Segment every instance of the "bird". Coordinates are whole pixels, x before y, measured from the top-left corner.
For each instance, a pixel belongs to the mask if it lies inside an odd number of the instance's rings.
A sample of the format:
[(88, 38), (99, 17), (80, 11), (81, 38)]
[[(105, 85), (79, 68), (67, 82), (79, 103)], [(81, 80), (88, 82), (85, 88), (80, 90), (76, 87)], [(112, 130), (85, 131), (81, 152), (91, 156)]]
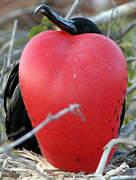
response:
[[(17, 63), (17, 64), (12, 70), (8, 78), (4, 93), (4, 107), (6, 114), (5, 127), (6, 125), (6, 132), (9, 140), (13, 141), (17, 139), (28, 132), (32, 129), (31, 121), (30, 120), (23, 101), (20, 89), (18, 73), (19, 63)], [(85, 33), (96, 33), (101, 34), (101, 32), (99, 29), (92, 21), (85, 18), (74, 18), (71, 20), (67, 20), (63, 19), (63, 21), (58, 25), (64, 30), (68, 32), (73, 35)], [(35, 137), (34, 135), (33, 137), (29, 139), (20, 145), (19, 145), (15, 148), (19, 148), (21, 149), (23, 148), (34, 151), (36, 153), (41, 153), (40, 150), (39, 146)], [(35, 15), (41, 8), (41, 11), (44, 6), (48, 11), (47, 17), (53, 20), (55, 24), (59, 18), (61, 21), (61, 17), (59, 16), (51, 9), (46, 5), (40, 5), (35, 11)], [(10, 100), (9, 107), (8, 105), (8, 101)], [(55, 19), (53, 16), (54, 14), (56, 17)]]
[[(6, 119), (5, 123), (7, 135), (10, 140), (15, 140), (28, 132), (37, 125), (36, 118), (32, 118), (40, 115), (40, 111), (38, 115), (33, 112), (33, 108), (31, 104), (31, 100), (27, 96), (26, 88), (29, 91), (25, 86), (27, 87), (26, 81), (28, 77), (22, 76), (25, 71), (29, 75), (29, 67), (27, 70), (23, 67), (25, 63), (23, 60), (27, 57), (26, 50), (28, 54), (27, 48), (26, 48), (23, 53), (21, 57), (21, 62), (14, 67), (9, 76), (5, 90), (4, 97), (4, 106), (6, 113)], [(79, 37), (79, 35), (86, 34), (89, 38), (88, 34), (95, 34), (95, 38), (103, 38), (102, 34), (98, 27), (90, 20), (86, 18), (80, 17), (73, 18), (68, 20), (63, 18), (57, 14), (50, 8), (47, 5), (43, 4), (36, 8), (35, 14), (39, 13), (39, 12), (46, 16), (57, 26), (62, 30), (56, 33), (51, 31), (47, 32), (48, 37), (49, 36), (54, 33), (56, 38), (60, 33), (64, 36), (68, 36), (68, 38), (75, 37)], [(15, 148), (25, 148), (33, 151), (37, 153), (42, 153), (45, 157), (45, 158), (49, 159), (49, 162), (59, 168), (64, 170), (68, 170), (76, 172), (82, 170), (89, 172), (95, 170), (94, 166), (92, 167), (83, 167), (82, 162), (80, 157), (75, 157), (76, 163), (80, 164), (73, 168), (70, 163), (65, 163), (61, 161), (60, 166), (58, 164), (57, 160), (52, 160), (51, 154), (47, 154), (51, 152), (44, 152), (43, 147), (44, 149), (44, 139), (41, 140), (43, 134), (43, 130), (41, 135), (36, 135), (37, 137), (34, 136)], [(120, 105), (116, 105), (120, 108), (121, 113), (118, 114), (117, 113), (117, 107), (112, 114), (117, 114), (116, 119), (116, 122), (120, 120), (120, 124), (118, 127), (118, 132), (115, 132), (115, 127), (111, 128), (112, 133), (115, 134), (115, 139), (122, 125), (124, 119), (125, 111), (125, 95), (127, 83), (127, 70), (126, 65), (124, 60), (123, 65), (122, 65), (124, 69), (122, 69), (123, 77), (124, 82), (122, 82), (123, 89), (119, 90), (120, 95), (120, 99), (117, 100)], [(37, 37), (37, 39), (45, 36), (44, 32), (42, 35)], [(31, 44), (28, 43), (27, 47), (29, 46), (31, 49)], [(33, 83), (29, 82), (32, 86), (35, 80), (31, 82)], [(93, 76), (98, 78), (97, 73)], [(33, 79), (36, 75), (31, 74)], [(112, 44), (111, 40), (103, 40), (108, 41)], [(120, 53), (121, 58), (124, 56)], [(37, 42), (33, 39), (33, 43)], [(39, 80), (40, 82), (40, 77), (38, 74)], [(28, 107), (30, 103), (31, 108)], [(56, 150), (56, 154), (58, 154), (57, 149)], [(8, 104), (9, 99), (10, 99), (10, 103)], [(47, 143), (50, 144), (51, 140)], [(80, 38), (84, 38), (81, 35)], [(31, 71), (33, 68), (31, 66)], [(38, 103), (42, 101), (41, 99)], [(61, 157), (58, 155), (59, 159)], [(38, 72), (34, 72), (35, 74)], [(59, 80), (59, 74), (58, 77)], [(38, 143), (37, 141), (38, 138)], [(40, 148), (39, 146), (40, 143)]]

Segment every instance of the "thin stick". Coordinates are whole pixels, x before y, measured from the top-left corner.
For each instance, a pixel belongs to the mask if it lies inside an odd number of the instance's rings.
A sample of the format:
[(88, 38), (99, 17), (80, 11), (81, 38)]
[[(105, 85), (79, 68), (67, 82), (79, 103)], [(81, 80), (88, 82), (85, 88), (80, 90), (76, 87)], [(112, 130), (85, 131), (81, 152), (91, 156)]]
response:
[(115, 140), (111, 140), (104, 148), (104, 151), (101, 158), (98, 166), (96, 170), (95, 174), (101, 174), (102, 176), (105, 167), (106, 165), (107, 160), (110, 152), (113, 147), (114, 147), (117, 142)]
[[(11, 60), (13, 49), (13, 48), (15, 37), (17, 26), (17, 22), (19, 22), (15, 19), (14, 21), (12, 33), (11, 37), (9, 50), (8, 55), (7, 64), (6, 62), (6, 67), (7, 67), (11, 64)], [(6, 82), (7, 78), (7, 75), (5, 75), (3, 79), (2, 88), (1, 87), (2, 91), (5, 87)]]
[(120, 39), (124, 36), (136, 26), (136, 20), (134, 21), (128, 25), (127, 24), (127, 28), (126, 26), (125, 28), (121, 30), (121, 32), (116, 38), (116, 39)]
[(34, 165), (31, 165), (33, 164), (29, 162), (25, 159), (19, 157), (19, 156), (12, 154), (14, 153), (8, 152), (9, 157), (10, 157), (15, 160), (25, 165), (36, 172), (41, 176), (45, 177), (46, 179), (48, 176), (48, 175), (40, 172), (39, 168), (38, 170)]
[[(4, 73), (6, 73), (10, 71), (13, 67), (13, 62), (11, 65), (7, 67), (5, 63)], [(19, 62), (19, 60), (15, 60), (17, 61), (13, 61), (15, 62), (14, 65), (18, 64)], [(2, 74), (2, 70), (0, 73), (0, 77)]]
[(19, 9), (15, 11), (13, 11), (4, 16), (0, 17), (0, 24), (1, 26), (4, 22), (5, 23), (10, 20), (13, 19), (17, 18), (19, 16), (23, 16), (25, 14), (29, 14), (33, 13), (36, 7), (28, 7), (30, 8)]
[[(114, 18), (114, 19), (119, 17), (124, 16), (130, 15), (134, 13), (135, 13), (136, 9), (136, 1), (134, 1), (118, 6), (116, 9), (116, 12), (114, 11), (114, 14), (113, 12), (113, 8), (109, 10), (105, 11), (102, 12), (94, 16), (90, 17), (90, 19), (94, 21), (97, 24), (101, 24), (109, 22), (111, 19), (111, 14), (113, 13), (112, 18)], [(117, 12), (119, 13), (115, 13)]]
[(36, 127), (26, 134), (13, 142), (9, 144), (5, 145), (4, 146), (0, 148), (0, 153), (4, 153), (9, 151), (11, 149), (17, 146), (34, 135), (36, 133), (46, 125), (53, 120), (56, 120), (65, 114), (69, 112), (74, 113), (76, 112), (73, 110), (77, 109), (75, 108), (80, 109), (80, 105), (76, 104), (72, 104), (74, 105), (70, 105), (69, 108), (66, 108), (60, 111), (55, 115), (51, 115), (51, 114), (47, 116), (47, 118)]
[(12, 33), (10, 42), (10, 46), (8, 54), (7, 66), (9, 66), (11, 62), (11, 60), (13, 48), (15, 37), (17, 26), (17, 24), (18, 22), (16, 18), (14, 21)]
[(66, 16), (65, 15), (65, 19), (70, 19), (70, 18), (74, 12), (75, 10), (78, 6), (80, 2), (80, 0), (75, 0), (71, 8), (68, 12)]
[(114, 7), (113, 7), (111, 15), (111, 20), (109, 22), (108, 28), (107, 37), (110, 37), (111, 30), (111, 26), (113, 18), (114, 17), (112, 17), (115, 10), (117, 6), (117, 5), (114, 0), (112, 0), (112, 3)]
[(6, 65), (7, 58), (8, 57), (4, 56), (3, 65), (2, 69), (0, 73), (0, 84), (1, 84), (3, 77)]
[(106, 178), (104, 179), (109, 179), (111, 177), (117, 175), (115, 174), (123, 173), (130, 168), (129, 167), (126, 163), (124, 163), (122, 164), (118, 167), (115, 169), (108, 171), (104, 177)]
[(127, 96), (135, 90), (136, 90), (136, 83), (132, 85), (128, 88), (127, 89), (127, 93), (126, 94)]
[(116, 139), (112, 139), (104, 148), (104, 151), (101, 158), (98, 166), (95, 173), (97, 175), (102, 175), (107, 161), (109, 154), (110, 153), (112, 148), (117, 144), (125, 144), (132, 145), (136, 146), (136, 141), (131, 141), (124, 138), (120, 138)]
[(136, 56), (134, 57), (130, 57), (126, 58), (126, 60), (127, 62), (136, 61)]
[(136, 175), (133, 176), (129, 175), (131, 176), (127, 175), (123, 175), (125, 176), (118, 176), (112, 177), (108, 180), (136, 180)]
[(136, 100), (136, 95), (133, 96), (133, 97), (128, 100), (132, 101)]

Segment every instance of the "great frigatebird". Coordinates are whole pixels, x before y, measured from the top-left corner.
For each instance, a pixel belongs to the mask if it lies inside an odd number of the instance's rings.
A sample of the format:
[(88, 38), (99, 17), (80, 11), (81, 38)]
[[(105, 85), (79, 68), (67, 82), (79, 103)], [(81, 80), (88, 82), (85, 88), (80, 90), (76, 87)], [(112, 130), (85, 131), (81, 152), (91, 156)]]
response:
[[(7, 135), (9, 140), (13, 141), (17, 139), (25, 134), (31, 130), (32, 128), (31, 122), (29, 118), (26, 110), (23, 101), (20, 89), (18, 73), (19, 65), (18, 63), (13, 69), (10, 74), (7, 83), (5, 90), (4, 97), (4, 106), (6, 114), (6, 119), (5, 123)], [(60, 28), (65, 31), (73, 35), (81, 34), (86, 33), (94, 33), (101, 34), (101, 32), (98, 28), (93, 22), (88, 19), (84, 18), (75, 18), (68, 20), (66, 20), (58, 15), (51, 9), (46, 5), (41, 5), (36, 9), (35, 13), (39, 12), (45, 15), (55, 24)], [(31, 150), (37, 153), (40, 153), (40, 149), (39, 147), (35, 136), (34, 136), (15, 148), (25, 148), (29, 150)], [(122, 112), (120, 118), (120, 128), (123, 122), (125, 111), (125, 100), (122, 106)], [(10, 100), (9, 104), (8, 100)]]

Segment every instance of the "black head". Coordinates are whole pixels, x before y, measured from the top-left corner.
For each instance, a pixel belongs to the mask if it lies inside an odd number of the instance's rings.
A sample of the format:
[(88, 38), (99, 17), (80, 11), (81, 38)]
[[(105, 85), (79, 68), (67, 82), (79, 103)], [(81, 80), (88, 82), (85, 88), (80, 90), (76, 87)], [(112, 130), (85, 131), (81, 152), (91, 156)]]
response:
[(80, 17), (81, 18), (74, 18), (69, 20), (65, 19), (57, 14), (51, 9), (46, 5), (43, 4), (43, 5), (38, 6), (35, 11), (35, 14), (39, 12), (43, 14), (48, 17), (51, 21), (61, 29), (64, 31), (65, 31), (73, 35), (81, 34), (86, 33), (96, 33), (101, 34), (101, 33), (97, 26), (90, 20), (89, 19)]
[(90, 20), (86, 18), (80, 17), (71, 19), (73, 21), (76, 28), (78, 32), (78, 34), (89, 33), (96, 33), (101, 34), (101, 32), (98, 28), (95, 23), (94, 23)]

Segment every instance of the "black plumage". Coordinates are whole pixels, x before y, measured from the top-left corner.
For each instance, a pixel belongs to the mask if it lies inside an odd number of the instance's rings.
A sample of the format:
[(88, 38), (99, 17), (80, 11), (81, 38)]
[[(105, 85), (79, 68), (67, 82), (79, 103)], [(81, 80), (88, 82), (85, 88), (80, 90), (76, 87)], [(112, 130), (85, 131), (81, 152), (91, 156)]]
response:
[[(8, 139), (12, 141), (17, 139), (25, 134), (31, 130), (32, 130), (32, 126), (26, 110), (23, 101), (20, 90), (19, 84), (18, 71), (18, 65), (19, 67), (18, 63), (13, 69), (11, 72), (9, 77), (7, 83), (5, 90), (4, 97), (4, 106), (6, 114), (5, 127), (6, 125), (6, 131), (8, 138)], [(35, 136), (32, 137), (16, 147), (21, 149), (24, 148), (30, 150), (31, 150), (37, 153), (41, 153), (40, 150), (38, 143)], [(9, 104), (8, 106), (8, 102), (9, 100)]]
[(121, 127), (122, 127), (125, 116), (126, 104), (126, 99), (124, 99), (124, 101), (122, 105), (122, 109), (120, 117), (120, 124), (119, 131)]

